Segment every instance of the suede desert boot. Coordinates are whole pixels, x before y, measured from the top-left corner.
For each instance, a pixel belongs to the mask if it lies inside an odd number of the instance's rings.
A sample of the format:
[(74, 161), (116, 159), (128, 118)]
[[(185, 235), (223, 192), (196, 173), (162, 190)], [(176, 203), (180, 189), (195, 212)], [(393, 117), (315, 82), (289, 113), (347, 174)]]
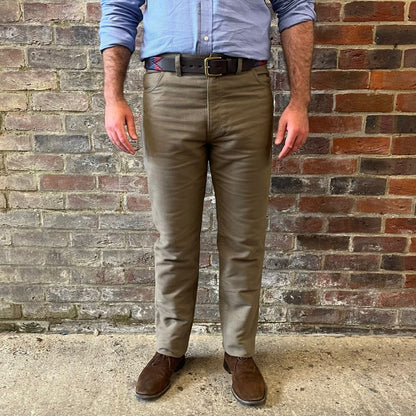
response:
[(166, 392), (170, 386), (170, 380), (173, 373), (181, 369), (185, 362), (185, 356), (179, 357), (179, 358), (167, 356), (156, 352), (156, 353), (143, 370), (139, 376), (136, 387), (136, 397), (143, 400), (156, 399)]
[(264, 404), (266, 400), (266, 386), (262, 374), (261, 374), (252, 357), (235, 357), (225, 353), (224, 358), (224, 369), (232, 375), (232, 392), (236, 399), (242, 404), (250, 406), (256, 406)]

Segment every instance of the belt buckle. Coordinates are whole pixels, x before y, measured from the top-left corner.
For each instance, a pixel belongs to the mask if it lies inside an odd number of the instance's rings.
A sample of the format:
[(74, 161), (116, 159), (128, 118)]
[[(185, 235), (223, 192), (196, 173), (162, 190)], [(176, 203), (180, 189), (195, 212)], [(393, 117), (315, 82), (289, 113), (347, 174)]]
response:
[(209, 71), (209, 61), (214, 60), (220, 60), (223, 58), (220, 56), (209, 56), (204, 59), (204, 66), (205, 76), (210, 77), (216, 77), (224, 75), (222, 74), (211, 74)]

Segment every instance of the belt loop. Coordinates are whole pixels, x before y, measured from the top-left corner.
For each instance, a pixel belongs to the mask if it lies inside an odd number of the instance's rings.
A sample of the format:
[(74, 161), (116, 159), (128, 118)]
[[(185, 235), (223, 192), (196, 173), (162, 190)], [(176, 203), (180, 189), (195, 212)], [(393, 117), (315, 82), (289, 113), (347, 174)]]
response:
[(175, 69), (176, 75), (180, 77), (182, 76), (181, 63), (181, 55), (179, 54), (175, 54)]
[(238, 74), (242, 72), (243, 60), (242, 58), (238, 58), (237, 63), (238, 61), (236, 74)]

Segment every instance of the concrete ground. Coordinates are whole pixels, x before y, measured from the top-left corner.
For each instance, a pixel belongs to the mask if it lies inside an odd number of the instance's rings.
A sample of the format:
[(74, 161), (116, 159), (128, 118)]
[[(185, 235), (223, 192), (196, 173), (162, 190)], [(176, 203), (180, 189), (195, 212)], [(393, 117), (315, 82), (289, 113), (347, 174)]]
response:
[(153, 355), (155, 337), (148, 335), (95, 335), (22, 334), (2, 333), (0, 337), (0, 416), (52, 416), (81, 415), (118, 416), (141, 415), (147, 416), (250, 415), (310, 416), (339, 415), (416, 416), (416, 338), (276, 335), (278, 336), (258, 336), (256, 360), (268, 384), (268, 401), (262, 408), (247, 408), (236, 402), (230, 390), (230, 375), (223, 370), (221, 340), (218, 335), (192, 335), (185, 367), (173, 377), (171, 389), (158, 400), (150, 402), (137, 401), (134, 394), (136, 379), (141, 369)]

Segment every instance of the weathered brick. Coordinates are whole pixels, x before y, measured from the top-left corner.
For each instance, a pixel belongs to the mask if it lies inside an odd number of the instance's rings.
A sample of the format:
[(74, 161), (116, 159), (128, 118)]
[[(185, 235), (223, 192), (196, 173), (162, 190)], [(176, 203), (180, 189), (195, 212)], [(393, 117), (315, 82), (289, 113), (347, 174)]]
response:
[[(410, 214), (412, 211), (412, 200), (409, 198), (382, 198), (378, 197), (372, 198), (366, 198), (359, 198), (357, 202), (356, 212), (372, 213), (381, 214), (381, 215), (388, 214)], [(392, 193), (391, 191), (388, 193)]]
[(0, 227), (13, 228), (27, 227), (31, 227), (35, 228), (40, 226), (40, 216), (38, 212), (26, 211), (27, 212), (11, 211), (6, 212), (0, 212)]
[(22, 49), (10, 48), (3, 48), (5, 49), (0, 49), (0, 67), (7, 68), (14, 68), (12, 67), (18, 68), (24, 66), (25, 61), (24, 60), (24, 54)]
[(393, 154), (400, 155), (415, 155), (416, 153), (416, 136), (402, 136), (398, 137), (393, 138)]
[(361, 131), (362, 122), (362, 118), (359, 116), (312, 116), (309, 118), (310, 124), (310, 132), (313, 133), (355, 133)]
[(8, 112), (9, 111), (21, 111), (27, 109), (27, 98), (25, 94), (21, 93), (0, 93), (0, 111)]
[(409, 49), (404, 51), (404, 67), (407, 68), (416, 68), (416, 49)]
[(349, 286), (353, 289), (374, 288), (401, 288), (403, 284), (403, 277), (401, 274), (391, 273), (352, 273)]
[(62, 319), (73, 319), (77, 317), (77, 310), (75, 305), (71, 303), (50, 303), (42, 302), (36, 303), (31, 302), (31, 303), (22, 303), (23, 317), (27, 319), (43, 319), (47, 320)]
[(98, 188), (102, 191), (129, 192), (136, 192), (142, 194), (146, 194), (148, 191), (147, 185), (147, 181), (145, 177), (130, 176), (120, 175), (115, 176), (98, 176)]
[(0, 25), (0, 42), (3, 44), (34, 44), (41, 45), (50, 44), (52, 41), (52, 28), (47, 26), (32, 25)]
[(414, 40), (416, 36), (416, 26), (406, 25), (378, 25), (376, 28), (375, 43), (381, 45), (397, 45), (414, 44)]
[(273, 270), (277, 269), (279, 270), (283, 269), (294, 270), (300, 269), (301, 270), (316, 270), (320, 269), (322, 260), (321, 256), (307, 253), (296, 253), (287, 255), (281, 254), (277, 255), (277, 256), (273, 253), (266, 253), (265, 262), (265, 268)]
[(78, 308), (78, 313), (79, 319), (111, 319), (130, 318), (131, 313), (131, 309), (129, 305), (125, 303), (114, 303), (110, 304), (104, 303), (92, 302), (90, 303), (80, 304)]
[(0, 72), (0, 90), (8, 90), (12, 91), (27, 90), (44, 90), (57, 88), (57, 77), (55, 72), (49, 71), (41, 71), (29, 70), (27, 71)]
[(120, 170), (119, 161), (113, 155), (93, 154), (89, 155), (71, 156), (66, 159), (66, 171), (72, 173), (114, 173)]
[[(126, 269), (124, 268), (121, 270), (125, 271), (126, 283), (133, 283), (143, 285), (154, 285), (154, 270), (146, 267), (133, 267)], [(201, 271), (201, 275), (203, 274)]]
[(410, 247), (409, 248), (409, 252), (416, 252), (416, 238), (412, 238), (411, 241)]
[(42, 215), (43, 217), (43, 224), (45, 228), (62, 229), (74, 230), (85, 229), (94, 229), (98, 228), (98, 216), (91, 214), (82, 214), (44, 212)]
[(22, 315), (22, 306), (23, 305), (14, 303), (6, 302), (0, 302), (0, 319), (20, 319)]
[(317, 294), (316, 290), (285, 290), (270, 288), (265, 288), (263, 296), (263, 302), (267, 304), (281, 303), (285, 303), (293, 305), (317, 305)]
[(0, 4), (0, 23), (12, 22), (16, 22), (20, 20), (21, 12), (20, 13), (19, 3), (15, 1), (11, 1), (3, 0)]
[(404, 287), (407, 288), (416, 288), (416, 274), (406, 274), (405, 277), (405, 283)]
[(280, 232), (294, 233), (303, 232), (317, 232), (321, 231), (323, 226), (323, 222), (322, 218), (314, 217), (309, 217), (294, 215), (280, 215), (272, 216), (270, 226), (271, 231)]
[(63, 71), (61, 75), (60, 81), (61, 91), (69, 91), (73, 90), (78, 91), (95, 91), (99, 90), (102, 91), (103, 87), (103, 77), (102, 72), (71, 71)]
[(300, 163), (298, 159), (292, 158), (286, 158), (282, 160), (280, 159), (273, 159), (272, 164), (272, 174), (297, 174), (301, 173), (300, 168)]
[(34, 139), (35, 149), (36, 152), (49, 153), (86, 153), (90, 151), (90, 145), (89, 141), (88, 136), (80, 135), (35, 135)]
[(349, 237), (340, 236), (324, 235), (298, 235), (296, 241), (297, 241), (296, 246), (298, 250), (348, 250), (349, 244)]
[(326, 179), (317, 178), (295, 177), (286, 177), (281, 176), (277, 177), (272, 177), (271, 182), (271, 193), (283, 194), (305, 193), (320, 194), (325, 193), (326, 183)]
[(324, 48), (315, 48), (313, 54), (312, 65), (312, 69), (316, 70), (317, 69), (333, 69), (337, 68), (337, 50), (334, 48)]
[(347, 94), (336, 94), (336, 103), (335, 110), (339, 112), (389, 112), (393, 111), (394, 96), (390, 94), (360, 94), (351, 93)]
[(353, 237), (353, 251), (356, 252), (405, 252), (407, 245), (407, 238), (403, 237), (386, 237), (373, 236), (369, 237)]
[(104, 287), (102, 290), (102, 300), (106, 302), (116, 302), (118, 301), (123, 302), (154, 302), (154, 287), (139, 287), (136, 285), (126, 285), (128, 286), (114, 287)]
[(385, 225), (385, 233), (404, 234), (411, 234), (416, 232), (416, 218), (412, 217), (407, 218), (387, 218)]
[(118, 268), (107, 268), (97, 267), (93, 268), (89, 267), (81, 267), (72, 270), (71, 277), (71, 282), (75, 284), (79, 284), (86, 285), (84, 284), (105, 285), (118, 285), (126, 283), (125, 273), (122, 269)]
[(18, 151), (22, 152), (31, 150), (31, 141), (29, 135), (17, 135), (13, 133), (0, 133), (0, 151)]
[(352, 211), (354, 204), (354, 199), (350, 198), (338, 197), (325, 196), (321, 197), (301, 197), (299, 204), (299, 212), (322, 213), (349, 213)]
[(345, 45), (362, 45), (371, 44), (373, 41), (373, 27), (369, 25), (344, 25), (328, 24), (315, 27), (315, 42), (318, 44)]
[(399, 195), (416, 195), (416, 179), (404, 178), (391, 178), (389, 182), (389, 192), (390, 194)]
[(354, 309), (345, 311), (345, 324), (350, 325), (395, 325), (397, 320), (397, 312), (394, 310), (389, 310), (371, 309), (367, 308), (365, 309)]
[(416, 270), (416, 255), (383, 255), (382, 260), (381, 268), (385, 270), (403, 271), (408, 270), (412, 270), (410, 271)]
[(149, 197), (145, 195), (141, 195), (143, 196), (126, 196), (125, 202), (125, 206), (127, 210), (134, 211), (148, 211), (151, 209), (151, 205)]
[(28, 22), (33, 21), (37, 22), (70, 21), (80, 22), (83, 18), (82, 2), (69, 2), (60, 1), (60, 2), (40, 3), (42, 2), (26, 3), (23, 4), (24, 20)]
[(100, 229), (123, 229), (139, 231), (152, 230), (154, 229), (151, 213), (141, 213), (139, 214), (101, 214), (99, 218), (100, 218)]
[(65, 118), (65, 124), (67, 132), (71, 132), (83, 134), (87, 133), (98, 132), (105, 132), (104, 123), (104, 118), (103, 113), (99, 115), (67, 115)]
[(351, 174), (357, 172), (357, 160), (352, 158), (335, 158), (331, 159), (323, 158), (307, 158), (302, 161), (302, 172), (305, 174)]
[(279, 251), (288, 251), (292, 249), (293, 249), (294, 244), (293, 243), (293, 237), (289, 235), (283, 235), (279, 233), (272, 233), (268, 232), (266, 236), (265, 246), (266, 250)]
[(416, 292), (388, 292), (386, 293), (380, 293), (377, 301), (377, 305), (383, 307), (416, 307)]
[(68, 246), (69, 234), (65, 232), (48, 231), (40, 230), (32, 230), (28, 231), (18, 231), (14, 232), (12, 237), (14, 246), (26, 246), (30, 247), (34, 246), (47, 247), (64, 247)]
[(333, 139), (333, 153), (336, 154), (385, 154), (385, 155), (390, 153), (390, 144), (391, 140), (390, 137), (338, 137)]
[(381, 230), (381, 219), (373, 217), (334, 217), (328, 219), (328, 232), (335, 233), (379, 233)]
[(347, 290), (328, 290), (323, 292), (321, 302), (322, 305), (352, 306), (375, 306), (377, 298), (377, 294), (365, 291)]
[(297, 155), (306, 155), (323, 154), (327, 154), (331, 152), (329, 152), (330, 146), (330, 140), (326, 137), (309, 137), (305, 144), (301, 148), (301, 149), (297, 151)]
[(52, 249), (47, 252), (47, 256), (45, 262), (47, 265), (62, 266), (82, 266), (97, 267), (101, 265), (101, 259), (100, 252), (96, 250), (66, 248), (64, 249)]
[(36, 47), (36, 48), (28, 48), (28, 66), (35, 68), (45, 68), (68, 69), (85, 69), (87, 65), (87, 56), (84, 51), (72, 49), (56, 49), (55, 47), (43, 48)]
[[(374, 89), (397, 90), (412, 90), (416, 89), (416, 84), (414, 81), (414, 75), (415, 75), (413, 71), (374, 71), (371, 73), (369, 89)], [(415, 34), (416, 37), (416, 31)]]
[(396, 110), (406, 112), (416, 112), (416, 94), (412, 93), (414, 94), (397, 94)]
[(88, 110), (89, 102), (87, 94), (83, 93), (61, 93), (41, 92), (39, 93), (34, 93), (32, 97), (32, 106), (33, 110), (40, 111), (70, 111), (83, 112)]
[(369, 73), (366, 71), (327, 71), (324, 70), (320, 71), (314, 71), (311, 75), (311, 85), (313, 89), (320, 90), (337, 90), (354, 89), (354, 90), (367, 88), (369, 80)]
[(343, 313), (340, 309), (332, 308), (314, 308), (310, 307), (308, 308), (304, 308), (288, 309), (290, 322), (297, 322), (309, 324), (340, 324), (342, 321)]
[(416, 2), (414, 1), (413, 0), (410, 4), (409, 11), (409, 20), (414, 21), (416, 21)]
[(96, 231), (92, 232), (73, 232), (71, 235), (71, 245), (74, 247), (84, 247), (103, 248), (107, 247), (116, 248), (121, 248), (125, 247), (126, 243), (126, 239), (124, 233), (106, 232), (99, 232)]
[(26, 193), (20, 192), (9, 192), (9, 202), (10, 208), (21, 209), (53, 209), (58, 210), (64, 209), (64, 196), (61, 194), (45, 194), (37, 192), (30, 192)]
[(382, 21), (404, 21), (404, 9), (405, 3), (400, 1), (353, 1), (346, 4), (344, 8), (344, 16), (343, 21), (348, 22)]
[(416, 175), (416, 158), (411, 158), (399, 157), (397, 158), (363, 158), (361, 161), (360, 172), (368, 174), (387, 175)]
[(408, 310), (405, 309), (401, 311), (400, 325), (415, 326), (416, 324), (416, 315), (412, 309), (408, 309)]
[(42, 284), (46, 283), (63, 284), (69, 284), (70, 272), (68, 269), (60, 267), (52, 267), (38, 266), (40, 267), (19, 265), (20, 266), (10, 266), (0, 267), (0, 282), (5, 282), (22, 283), (27, 284), (29, 281), (32, 284)]
[(25, 113), (22, 114), (18, 113), (9, 113), (5, 118), (5, 124), (4, 122), (5, 129), (10, 130), (33, 131), (59, 131), (62, 127), (61, 120), (60, 116), (56, 115), (35, 114)]
[[(129, 232), (126, 236), (128, 246), (130, 247), (149, 248), (153, 248), (156, 241), (158, 237), (158, 234), (154, 232)], [(214, 251), (214, 245), (216, 248), (216, 243), (208, 244), (204, 240), (204, 234), (201, 237), (201, 251), (209, 248)]]
[(331, 179), (330, 184), (330, 193), (338, 195), (342, 194), (359, 195), (384, 195), (386, 190), (386, 184), (387, 180), (384, 178), (360, 177), (336, 177)]
[(23, 174), (9, 174), (0, 176), (0, 189), (11, 190), (37, 190), (36, 179), (33, 174), (25, 173)]
[(295, 272), (292, 284), (296, 287), (346, 287), (348, 280), (348, 272), (332, 272), (322, 271), (316, 272), (304, 271)]
[(394, 49), (346, 49), (340, 51), (339, 64), (339, 69), (391, 69), (400, 68), (401, 65), (402, 51)]
[(95, 186), (95, 181), (94, 177), (86, 175), (63, 175), (49, 174), (45, 174), (40, 177), (40, 189), (43, 190), (92, 190)]
[(116, 210), (120, 207), (120, 197), (115, 194), (103, 194), (71, 194), (67, 195), (65, 204), (67, 209), (83, 209)]
[(85, 26), (71, 26), (67, 27), (55, 27), (56, 43), (58, 45), (65, 45), (70, 46), (79, 45), (83, 46), (88, 45), (95, 46), (99, 43), (98, 32), (97, 27)]
[(341, 3), (333, 2), (329, 3), (317, 2), (315, 5), (315, 9), (317, 16), (317, 22), (335, 22), (340, 21)]
[(86, 21), (89, 22), (99, 22), (101, 18), (101, 10), (99, 2), (91, 3), (93, 2), (88, 2), (87, 5), (87, 12)]
[(367, 116), (366, 123), (366, 133), (390, 133), (394, 134), (399, 133), (416, 133), (416, 116), (404, 115), (371, 115)]
[(269, 207), (271, 208), (272, 212), (274, 211), (291, 212), (295, 210), (296, 204), (296, 197), (294, 196), (272, 196), (274, 197), (269, 197)]
[(17, 154), (16, 153), (7, 155), (7, 166), (9, 170), (26, 170), (30, 171), (32, 170), (36, 171), (43, 170), (62, 170), (64, 166), (64, 162), (62, 156), (52, 155), (47, 155)]
[(325, 256), (324, 267), (325, 270), (355, 270), (374, 271), (379, 269), (380, 259), (380, 255), (367, 255), (345, 254), (329, 254)]
[(45, 292), (45, 297), (47, 302), (91, 302), (98, 301), (101, 295), (99, 290), (95, 288), (87, 287), (78, 287), (47, 287)]
[(44, 301), (45, 297), (45, 288), (39, 285), (29, 284), (21, 285), (13, 284), (11, 285), (0, 285), (0, 298), (14, 302), (34, 302)]

